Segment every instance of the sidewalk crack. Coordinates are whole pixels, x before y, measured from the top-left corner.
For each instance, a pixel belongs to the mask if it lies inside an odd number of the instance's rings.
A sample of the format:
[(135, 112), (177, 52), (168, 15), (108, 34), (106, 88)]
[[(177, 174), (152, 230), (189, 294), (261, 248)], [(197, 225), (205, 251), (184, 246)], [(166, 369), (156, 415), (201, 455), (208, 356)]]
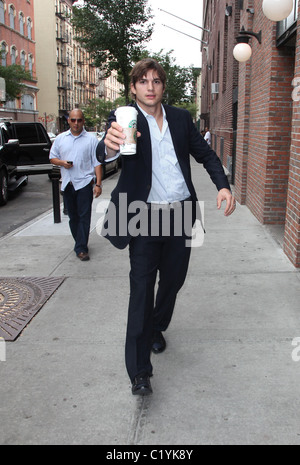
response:
[(143, 443), (144, 432), (144, 428), (146, 424), (148, 411), (151, 404), (151, 397), (145, 396), (137, 399), (136, 408), (133, 414), (130, 429), (129, 427), (129, 432), (127, 440), (127, 445), (142, 445)]

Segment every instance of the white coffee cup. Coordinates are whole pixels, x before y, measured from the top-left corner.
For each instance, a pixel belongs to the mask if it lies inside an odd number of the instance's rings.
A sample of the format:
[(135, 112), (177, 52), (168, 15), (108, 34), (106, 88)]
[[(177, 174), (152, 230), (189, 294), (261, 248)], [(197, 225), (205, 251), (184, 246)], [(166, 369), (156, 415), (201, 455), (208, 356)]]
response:
[(124, 107), (120, 107), (115, 111), (117, 122), (123, 129), (123, 131), (126, 136), (124, 143), (120, 148), (121, 155), (132, 155), (136, 154), (137, 130), (137, 119), (138, 111), (133, 107), (128, 106)]

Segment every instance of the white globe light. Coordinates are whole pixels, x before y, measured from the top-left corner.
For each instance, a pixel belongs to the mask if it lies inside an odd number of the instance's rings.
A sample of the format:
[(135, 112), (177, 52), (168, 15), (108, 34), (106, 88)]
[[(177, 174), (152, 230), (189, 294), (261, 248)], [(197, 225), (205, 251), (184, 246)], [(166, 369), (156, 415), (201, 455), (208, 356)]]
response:
[(240, 43), (236, 45), (233, 51), (233, 54), (235, 59), (240, 62), (245, 62), (249, 60), (251, 58), (252, 54), (252, 50), (249, 44), (245, 43)]
[(294, 4), (293, 0), (264, 0), (262, 5), (263, 11), (266, 17), (271, 20), (274, 21), (281, 21), (285, 19), (289, 16), (293, 9), (293, 4)]

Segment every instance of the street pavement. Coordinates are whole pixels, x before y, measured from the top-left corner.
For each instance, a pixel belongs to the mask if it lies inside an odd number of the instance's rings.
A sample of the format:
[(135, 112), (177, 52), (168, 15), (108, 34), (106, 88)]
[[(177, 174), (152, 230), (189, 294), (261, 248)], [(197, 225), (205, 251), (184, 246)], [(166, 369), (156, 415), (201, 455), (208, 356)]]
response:
[(129, 291), (129, 269), (128, 250), (119, 251), (98, 235), (96, 226), (104, 206), (117, 180), (117, 175), (105, 180), (103, 196), (94, 202), (92, 230), (90, 240), (91, 262), (80, 262), (75, 256), (67, 218), (62, 214), (62, 224), (54, 224), (51, 211), (0, 239), (0, 277), (65, 277), (65, 281), (15, 341), (6, 343), (6, 362), (0, 362), (0, 445), (84, 445), (129, 446), (184, 446), (234, 444), (300, 444), (299, 386), (300, 380), (299, 343), (295, 338), (300, 337), (300, 274), (287, 258), (267, 228), (259, 223), (246, 206), (238, 206), (233, 216), (226, 218), (216, 207), (216, 190), (202, 166), (193, 164), (193, 176), (200, 200), (205, 201), (205, 225), (207, 233), (202, 247), (193, 249), (191, 263), (186, 283), (179, 295), (173, 320), (166, 334), (167, 346), (165, 353), (154, 356), (153, 396), (142, 399), (133, 397), (124, 362), (124, 349)]
[(53, 206), (52, 195), (52, 184), (47, 175), (43, 174), (37, 175), (29, 176), (27, 186), (22, 186), (13, 192), (9, 192), (9, 200), (6, 206), (0, 208), (0, 237), (4, 236), (20, 227), (24, 224), (34, 219), (38, 216), (47, 211)]

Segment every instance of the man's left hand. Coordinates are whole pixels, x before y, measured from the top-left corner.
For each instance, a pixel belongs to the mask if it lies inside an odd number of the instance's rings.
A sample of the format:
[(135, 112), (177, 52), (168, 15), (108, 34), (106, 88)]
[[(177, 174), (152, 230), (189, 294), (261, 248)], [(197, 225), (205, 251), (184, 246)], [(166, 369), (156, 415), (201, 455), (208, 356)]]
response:
[(224, 201), (226, 201), (226, 206), (224, 214), (225, 216), (229, 216), (233, 213), (236, 208), (236, 201), (229, 189), (224, 188), (219, 191), (217, 199), (217, 205), (218, 209), (221, 209), (222, 203)]

